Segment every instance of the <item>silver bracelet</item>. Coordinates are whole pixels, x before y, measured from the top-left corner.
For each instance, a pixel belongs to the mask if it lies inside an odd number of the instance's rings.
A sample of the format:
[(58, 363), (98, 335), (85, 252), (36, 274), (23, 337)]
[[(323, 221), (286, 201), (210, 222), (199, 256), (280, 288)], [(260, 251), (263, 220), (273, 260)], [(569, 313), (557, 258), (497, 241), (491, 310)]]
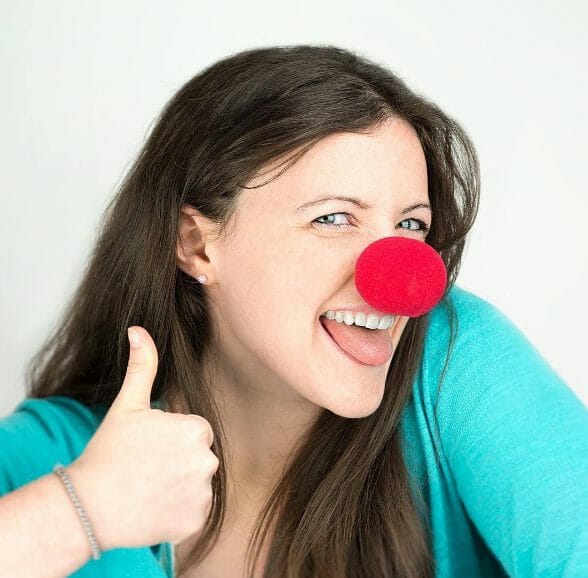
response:
[(87, 534), (93, 553), (93, 559), (96, 560), (100, 559), (101, 551), (96, 540), (94, 533), (84, 509), (81, 504), (73, 485), (67, 472), (64, 468), (62, 464), (58, 463), (53, 467), (53, 472), (57, 474), (60, 477), (64, 484), (72, 502), (80, 518), (82, 524)]

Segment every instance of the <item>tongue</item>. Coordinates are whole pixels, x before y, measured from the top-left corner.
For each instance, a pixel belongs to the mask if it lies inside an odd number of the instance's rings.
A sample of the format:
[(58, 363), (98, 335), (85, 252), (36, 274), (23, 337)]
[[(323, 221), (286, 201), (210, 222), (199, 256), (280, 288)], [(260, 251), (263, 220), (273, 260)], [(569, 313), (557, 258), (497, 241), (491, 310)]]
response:
[(337, 344), (347, 353), (362, 363), (372, 365), (380, 365), (388, 361), (393, 352), (393, 347), (391, 337), (387, 330), (371, 330), (352, 325), (347, 325), (321, 316), (320, 320), (326, 330)]

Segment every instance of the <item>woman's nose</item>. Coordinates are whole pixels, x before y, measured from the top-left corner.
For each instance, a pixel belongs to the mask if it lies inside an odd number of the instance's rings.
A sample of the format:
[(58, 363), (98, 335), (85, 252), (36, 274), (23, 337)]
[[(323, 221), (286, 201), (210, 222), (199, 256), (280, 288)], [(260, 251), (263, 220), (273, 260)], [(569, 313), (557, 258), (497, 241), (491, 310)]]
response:
[(359, 293), (368, 304), (382, 312), (404, 316), (417, 317), (426, 313), (435, 307), (444, 294), (447, 283), (447, 270), (441, 257), (428, 243), (405, 237), (394, 236), (381, 238), (367, 246), (358, 257), (355, 273), (355, 284)]

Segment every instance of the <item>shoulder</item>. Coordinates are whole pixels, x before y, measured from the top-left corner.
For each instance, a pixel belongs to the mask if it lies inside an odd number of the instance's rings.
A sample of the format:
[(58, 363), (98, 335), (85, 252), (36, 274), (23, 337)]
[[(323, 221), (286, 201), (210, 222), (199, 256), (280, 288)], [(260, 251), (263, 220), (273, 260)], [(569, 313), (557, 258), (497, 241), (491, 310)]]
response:
[(19, 403), (12, 413), (0, 419), (0, 494), (9, 492), (51, 471), (56, 461), (67, 465), (77, 458), (97, 428), (105, 412), (105, 408), (101, 406), (91, 408), (72, 398), (64, 396), (54, 396), (45, 398), (28, 398)]
[(471, 292), (454, 286), (443, 301), (431, 312), (423, 357), (423, 393), (429, 406), (437, 411), (442, 435), (451, 432), (452, 438), (463, 435), (469, 429), (479, 434), (484, 425), (497, 436), (497, 431), (517, 430), (521, 423), (545, 412), (542, 420), (544, 429), (551, 421), (555, 429), (560, 427), (556, 421), (563, 419), (586, 432), (587, 410), (573, 391), (521, 329), (498, 307)]
[[(496, 305), (470, 291), (454, 286), (448, 293), (447, 297), (431, 311), (425, 342), (424, 364), (429, 378), (442, 371), (447, 360), (447, 366), (453, 369), (454, 374), (470, 373), (473, 369), (480, 370), (485, 368), (495, 373), (501, 369), (507, 371), (518, 364), (520, 369), (551, 373), (553, 369), (517, 324)], [(483, 380), (477, 379), (476, 383), (482, 384)]]
[(522, 335), (520, 331), (508, 316), (494, 304), (472, 292), (455, 285), (448, 293), (447, 297), (436, 306), (430, 313), (429, 328), (427, 338), (427, 345), (431, 346), (435, 345), (442, 346), (446, 344), (452, 323), (455, 338), (459, 345), (475, 342), (481, 337), (492, 340), (499, 338), (516, 338)]

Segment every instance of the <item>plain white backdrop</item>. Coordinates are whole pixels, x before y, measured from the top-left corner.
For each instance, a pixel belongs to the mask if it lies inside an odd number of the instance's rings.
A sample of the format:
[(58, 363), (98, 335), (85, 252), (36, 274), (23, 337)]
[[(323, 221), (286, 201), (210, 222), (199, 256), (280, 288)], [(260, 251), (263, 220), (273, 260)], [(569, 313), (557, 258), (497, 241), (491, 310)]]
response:
[(78, 282), (95, 238), (100, 217), (162, 107), (183, 82), (217, 59), (246, 48), (291, 44), (334, 44), (351, 49), (387, 66), (457, 119), (474, 140), (481, 162), (482, 190), (478, 219), (467, 245), (457, 284), (500, 307), (588, 406), (586, 311), (584, 300), (588, 294), (588, 209), (586, 175), (588, 90), (586, 81), (588, 10), (586, 2), (494, 1), (357, 2), (345, 1), (250, 2), (46, 1), (1, 2), (0, 29), (0, 96), (1, 286), (0, 362), (2, 367), (0, 416), (9, 413), (24, 396), (24, 366), (52, 329)]

